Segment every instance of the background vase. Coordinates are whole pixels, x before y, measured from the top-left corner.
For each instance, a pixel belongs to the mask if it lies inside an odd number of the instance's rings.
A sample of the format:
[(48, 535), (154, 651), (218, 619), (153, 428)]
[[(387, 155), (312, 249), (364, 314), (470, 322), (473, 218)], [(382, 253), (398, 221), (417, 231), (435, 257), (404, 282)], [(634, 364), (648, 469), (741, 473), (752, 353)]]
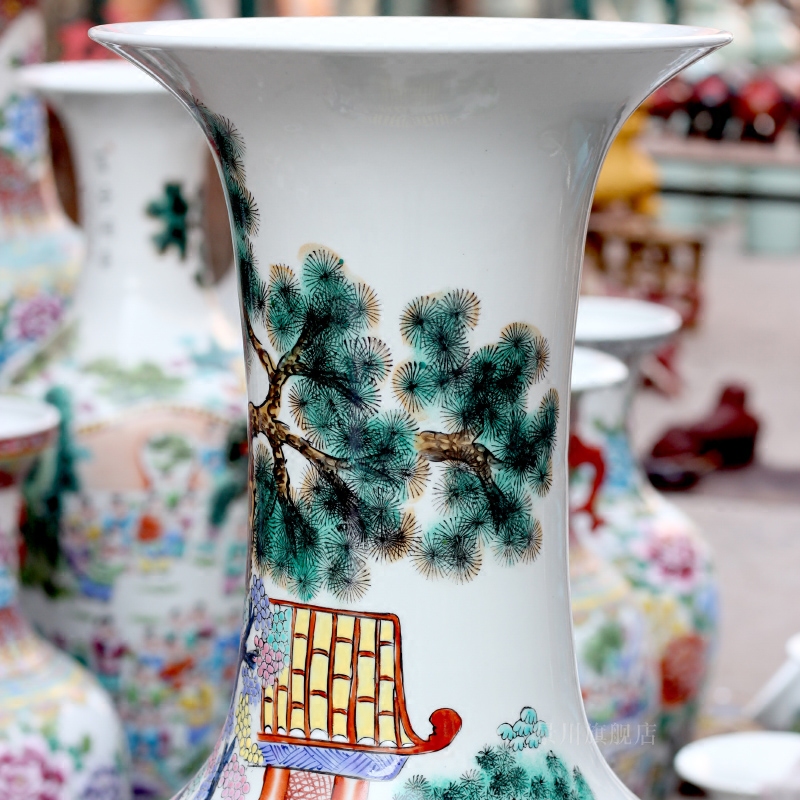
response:
[[(570, 596), (572, 603), (573, 635), (583, 702), (595, 740), (609, 765), (628, 788), (643, 800), (651, 796), (659, 765), (663, 760), (663, 747), (656, 739), (660, 707), (660, 669), (655, 659), (643, 603), (620, 571), (606, 559), (584, 546), (570, 526), (569, 553)], [(601, 452), (587, 445), (578, 437), (581, 397), (588, 393), (623, 386), (629, 372), (620, 360), (601, 351), (576, 346), (572, 363), (571, 406), (569, 457), (570, 474), (588, 466), (594, 490), (603, 486), (604, 468)], [(585, 508), (592, 514), (597, 514), (595, 493), (586, 500)]]
[(24, 71), (24, 81), (47, 98), (63, 120), (74, 155), (90, 253), (76, 300), (78, 320), (72, 339), (25, 385), (25, 391), (58, 402), (68, 423), (67, 435), (27, 485), (27, 554), (23, 573), (28, 613), (49, 637), (90, 665), (114, 697), (125, 723), (134, 765), (134, 787), (140, 795), (164, 795), (177, 789), (205, 758), (223, 721), (228, 699), (216, 689), (232, 680), (238, 644), (246, 547), (245, 398), (236, 338), (210, 303), (214, 298), (202, 288), (203, 264), (199, 224), (205, 144), (176, 102), (158, 85), (125, 62), (47, 64)]
[(182, 797), (434, 798), (445, 792), (477, 798), (628, 796), (591, 741), (575, 674), (567, 573), (566, 414), (580, 261), (592, 191), (604, 153), (629, 112), (662, 81), (729, 38), (716, 32), (542, 20), (334, 18), (238, 20), (103, 26), (91, 34), (159, 79), (185, 104), (211, 141), (226, 188), (235, 241), (249, 363), (252, 531), (249, 595), (241, 641), (240, 669), (228, 722), (215, 752)]
[[(681, 326), (679, 314), (665, 307), (630, 299), (583, 297), (580, 302), (576, 340), (616, 355), (628, 364), (630, 375), (623, 387), (589, 393), (580, 400), (579, 430), (582, 440), (601, 449), (607, 470), (595, 507), (602, 521), (598, 528), (590, 531), (587, 518), (575, 524), (585, 546), (614, 562), (642, 597), (648, 612), (656, 657), (661, 666), (661, 717), (657, 739), (665, 746), (661, 756), (663, 772), (655, 790), (662, 795), (669, 791), (672, 779), (672, 757), (691, 737), (713, 653), (718, 614), (718, 601), (709, 548), (694, 523), (650, 485), (630, 447), (628, 415), (640, 377), (639, 367), (643, 358), (663, 345)], [(573, 481), (573, 492), (586, 491)]]
[(35, 2), (5, 3), (0, 11), (0, 386), (8, 384), (14, 376), (59, 329), (68, 313), (75, 284), (84, 253), (82, 236), (62, 212), (58, 203), (47, 153), (47, 132), (45, 112), (37, 98), (16, 84), (16, 71), (19, 66), (40, 61), (44, 51), (44, 23)]
[(17, 527), (21, 509), (21, 482), (35, 460), (58, 434), (59, 415), (53, 406), (21, 398), (0, 395), (0, 798), (45, 798), (57, 800), (129, 800), (126, 739), (110, 698), (89, 673), (35, 634), (18, 607), (18, 555), (20, 544)]

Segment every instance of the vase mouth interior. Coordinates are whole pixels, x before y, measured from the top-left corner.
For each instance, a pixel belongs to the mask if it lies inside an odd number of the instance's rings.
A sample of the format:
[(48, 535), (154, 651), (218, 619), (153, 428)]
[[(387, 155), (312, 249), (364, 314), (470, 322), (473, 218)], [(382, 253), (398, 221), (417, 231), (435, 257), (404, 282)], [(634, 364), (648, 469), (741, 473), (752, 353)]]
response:
[[(35, 436), (52, 431), (58, 426), (60, 418), (59, 414), (55, 407), (47, 403), (23, 397), (4, 395), (0, 397), (0, 446), (12, 445), (19, 439)], [(4, 454), (0, 450), (0, 458)]]
[(69, 94), (166, 94), (166, 90), (153, 78), (125, 60), (115, 58), (107, 60), (79, 61), (63, 62), (33, 65), (21, 68), (15, 73), (21, 86), (31, 89)]
[(732, 36), (728, 33), (709, 28), (638, 23), (585, 21), (581, 20), (432, 17), (318, 17), (314, 18), (249, 18), (163, 21), (111, 24), (91, 28), (90, 38), (103, 44), (176, 49), (215, 49), (278, 52), (328, 52), (467, 53), (607, 51), (702, 48), (715, 48), (731, 42)]
[(622, 361), (612, 355), (590, 348), (576, 346), (574, 352), (571, 376), (571, 393), (575, 395), (585, 392), (617, 386), (623, 383), (628, 377), (628, 369)]
[(790, 732), (768, 731), (750, 731), (714, 736), (693, 742), (680, 750), (675, 758), (675, 769), (682, 778), (708, 791), (723, 793), (743, 798), (758, 798), (771, 789), (777, 793), (782, 781), (787, 778), (800, 757), (800, 734)]
[(675, 333), (683, 326), (681, 316), (673, 309), (659, 304), (628, 298), (606, 297), (580, 297), (576, 329), (576, 341), (583, 345), (643, 340), (665, 337)]

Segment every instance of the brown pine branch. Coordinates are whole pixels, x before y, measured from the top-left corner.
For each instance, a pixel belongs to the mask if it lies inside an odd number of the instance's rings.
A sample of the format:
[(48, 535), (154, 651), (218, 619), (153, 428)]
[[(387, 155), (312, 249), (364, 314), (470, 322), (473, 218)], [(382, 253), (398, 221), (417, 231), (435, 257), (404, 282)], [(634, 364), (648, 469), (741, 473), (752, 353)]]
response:
[(263, 346), (255, 334), (249, 318), (249, 314), (244, 314), (246, 322), (248, 337), (255, 352), (271, 380), (275, 370), (275, 365), (270, 355)]
[(444, 462), (457, 462), (465, 465), (472, 469), (480, 480), (485, 484), (493, 482), (491, 468), (500, 462), (488, 448), (481, 444), (474, 441), (473, 436), (468, 432), (463, 431), (452, 433), (446, 433), (435, 431), (424, 431), (416, 434), (415, 441), (416, 447), (421, 456), (431, 462), (437, 463)]
[(305, 439), (290, 432), (284, 429), (283, 438), (284, 443), (298, 452), (308, 460), (314, 463), (321, 468), (330, 472), (336, 472), (347, 465), (346, 460), (333, 457), (318, 449)]

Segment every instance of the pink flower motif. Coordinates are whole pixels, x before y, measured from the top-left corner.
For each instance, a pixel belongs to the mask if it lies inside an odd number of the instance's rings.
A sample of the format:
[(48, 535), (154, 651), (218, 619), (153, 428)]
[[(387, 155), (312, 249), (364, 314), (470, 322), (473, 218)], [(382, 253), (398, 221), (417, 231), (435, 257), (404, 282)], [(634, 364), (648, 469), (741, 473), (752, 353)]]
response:
[(222, 787), (222, 798), (225, 800), (240, 800), (250, 791), (250, 786), (247, 780), (245, 765), (238, 762), (238, 758), (236, 753), (234, 753), (223, 771), (221, 779)]
[(54, 330), (61, 320), (63, 309), (61, 301), (55, 297), (44, 295), (38, 295), (28, 301), (14, 306), (13, 315), (20, 338), (33, 341), (41, 339), (49, 334)]
[(687, 590), (691, 588), (697, 577), (699, 566), (699, 557), (694, 543), (690, 538), (684, 535), (676, 535), (668, 533), (662, 533), (655, 536), (647, 543), (644, 554), (649, 564), (651, 577), (658, 585), (670, 585), (681, 590)]
[(36, 739), (24, 743), (22, 747), (14, 751), (7, 745), (0, 745), (0, 797), (4, 800), (64, 800), (66, 796), (66, 785), (67, 781), (66, 770), (62, 768), (56, 755), (47, 750), (43, 744)]

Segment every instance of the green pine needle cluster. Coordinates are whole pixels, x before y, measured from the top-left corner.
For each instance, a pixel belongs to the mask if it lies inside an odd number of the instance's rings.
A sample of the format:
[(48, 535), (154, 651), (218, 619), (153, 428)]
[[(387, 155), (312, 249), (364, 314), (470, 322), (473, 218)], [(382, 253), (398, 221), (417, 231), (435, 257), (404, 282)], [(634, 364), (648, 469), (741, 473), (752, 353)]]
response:
[[(468, 337), (480, 318), (478, 298), (463, 289), (415, 299), (401, 316), (401, 332), (416, 356), (395, 369), (392, 382), (403, 409), (381, 411), (382, 390), (392, 371), (391, 353), (383, 342), (369, 333), (379, 322), (379, 303), (372, 288), (352, 278), (339, 255), (324, 247), (307, 248), (298, 270), (273, 264), (265, 281), (259, 270), (252, 242), (261, 216), (245, 181), (245, 143), (232, 122), (195, 101), (193, 107), (219, 158), (234, 230), (242, 299), (250, 343), (249, 363), (256, 357), (268, 374), (270, 389), (263, 404), (250, 407), (253, 448), (253, 553), (258, 570), (306, 601), (323, 589), (347, 601), (361, 597), (370, 585), (369, 562), (410, 558), (423, 575), (469, 581), (479, 572), (487, 545), (504, 565), (533, 560), (541, 550), (542, 529), (532, 513), (533, 499), (549, 492), (558, 417), (558, 395), (550, 389), (534, 413), (526, 412), (528, 391), (546, 374), (549, 356), (548, 342), (531, 327), (517, 323), (503, 329), (499, 342), (471, 351)], [(443, 521), (422, 533), (407, 504), (426, 490), (433, 464), (438, 464), (436, 494)], [(420, 431), (420, 416), (439, 413), (446, 431)], [(254, 325), (265, 329), (274, 358), (257, 338)], [(305, 470), (299, 475), (297, 456), (305, 460)]]
[(526, 324), (515, 323), (502, 330), (499, 342), (470, 351), (469, 334), (479, 320), (479, 299), (471, 292), (458, 289), (437, 297), (419, 297), (407, 306), (401, 317), (401, 332), (417, 357), (400, 365), (393, 377), (394, 394), (411, 414), (432, 410), (439, 412), (452, 438), (434, 437), (442, 448), (454, 441), (464, 443), (439, 454), (431, 453), (432, 460), (445, 464), (435, 490), (444, 521), (426, 531), (413, 556), (418, 567), (424, 574), (470, 581), (481, 569), (484, 545), (489, 545), (497, 558), (508, 565), (537, 558), (543, 538), (540, 523), (532, 515), (532, 498), (546, 496), (552, 484), (552, 456), (555, 445), (559, 406), (556, 390), (548, 390), (535, 413), (526, 411), (528, 390), (545, 376), (550, 358), (547, 340)]
[(577, 766), (570, 772), (563, 760), (551, 750), (545, 756), (525, 757), (505, 746), (483, 748), (475, 758), (478, 769), (467, 772), (456, 780), (438, 782), (429, 780), (420, 775), (416, 775), (407, 780), (395, 800), (594, 800), (594, 794)]

